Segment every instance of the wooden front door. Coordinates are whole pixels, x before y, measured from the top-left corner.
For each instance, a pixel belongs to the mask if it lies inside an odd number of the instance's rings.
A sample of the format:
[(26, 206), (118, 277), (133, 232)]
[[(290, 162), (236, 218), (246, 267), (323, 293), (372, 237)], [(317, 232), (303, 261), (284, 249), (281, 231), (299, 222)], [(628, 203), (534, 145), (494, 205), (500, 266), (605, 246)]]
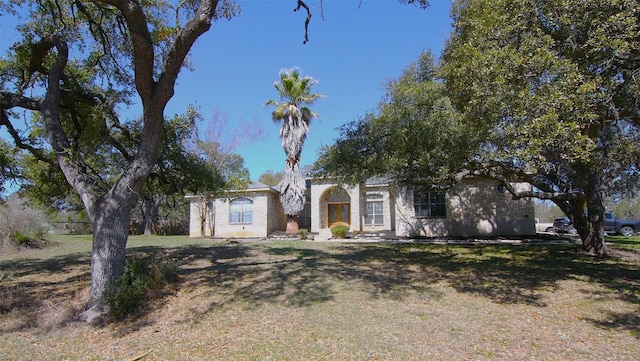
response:
[(350, 203), (334, 203), (332, 204), (328, 204), (328, 215), (329, 221), (328, 223), (330, 228), (337, 225), (344, 225), (349, 226), (350, 222)]

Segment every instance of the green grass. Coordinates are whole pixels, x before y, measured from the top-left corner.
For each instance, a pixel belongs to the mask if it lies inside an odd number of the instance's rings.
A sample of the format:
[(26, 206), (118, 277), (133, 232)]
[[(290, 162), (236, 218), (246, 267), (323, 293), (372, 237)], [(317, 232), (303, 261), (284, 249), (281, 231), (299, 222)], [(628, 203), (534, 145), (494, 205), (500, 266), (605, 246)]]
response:
[[(13, 250), (0, 253), (0, 261), (19, 258), (30, 258), (43, 259), (79, 253), (90, 253), (92, 248), (92, 235), (55, 235), (50, 237), (51, 245), (42, 249), (31, 249)], [(187, 236), (149, 236), (137, 235), (128, 237), (127, 248), (132, 249), (149, 246), (160, 247), (178, 247), (188, 245), (201, 245), (210, 244), (214, 241), (209, 239), (190, 238)]]
[(612, 257), (599, 258), (580, 253), (578, 245), (477, 245), (406, 243), (353, 243), (294, 241), (242, 242), (180, 237), (130, 237), (129, 257), (142, 255), (178, 263), (179, 284), (134, 317), (106, 325), (92, 326), (72, 321), (88, 295), (91, 237), (66, 236), (55, 239), (52, 249), (2, 256), (0, 271), (8, 275), (0, 280), (0, 359), (77, 360), (125, 360), (149, 352), (142, 360), (487, 360), (536, 359), (544, 360), (635, 359), (640, 352), (640, 266), (637, 251), (618, 250)]
[(636, 250), (640, 249), (640, 236), (627, 237), (619, 236), (610, 236), (605, 239), (611, 245), (618, 248), (629, 249), (636, 249)]

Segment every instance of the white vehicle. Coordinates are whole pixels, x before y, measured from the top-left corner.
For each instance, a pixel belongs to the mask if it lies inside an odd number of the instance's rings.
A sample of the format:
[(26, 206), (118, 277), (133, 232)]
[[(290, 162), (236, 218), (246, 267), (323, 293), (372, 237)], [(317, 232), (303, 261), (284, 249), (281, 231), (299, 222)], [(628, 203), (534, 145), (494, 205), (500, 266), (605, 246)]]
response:
[(535, 218), (536, 233), (540, 233), (544, 232), (549, 233), (553, 233), (554, 231), (553, 223), (543, 223), (537, 218)]

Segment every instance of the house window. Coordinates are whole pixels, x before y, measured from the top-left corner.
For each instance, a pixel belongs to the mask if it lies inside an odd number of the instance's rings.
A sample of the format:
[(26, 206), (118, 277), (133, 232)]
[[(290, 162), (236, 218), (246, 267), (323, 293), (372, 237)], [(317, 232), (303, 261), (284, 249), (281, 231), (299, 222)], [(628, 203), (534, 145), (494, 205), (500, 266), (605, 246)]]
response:
[(443, 191), (431, 191), (416, 189), (414, 192), (414, 208), (416, 217), (442, 218), (446, 217), (445, 194)]
[(252, 223), (252, 213), (253, 203), (251, 200), (244, 198), (239, 198), (230, 202), (230, 224), (245, 224)]
[(364, 219), (366, 225), (383, 225), (383, 201), (366, 201), (366, 213)]

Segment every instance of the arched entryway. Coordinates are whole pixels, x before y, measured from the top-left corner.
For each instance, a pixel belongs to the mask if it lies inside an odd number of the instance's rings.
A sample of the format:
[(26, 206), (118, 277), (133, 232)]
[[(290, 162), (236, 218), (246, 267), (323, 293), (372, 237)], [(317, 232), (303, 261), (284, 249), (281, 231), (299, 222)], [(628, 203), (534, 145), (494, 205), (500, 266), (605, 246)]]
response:
[(323, 194), (320, 200), (320, 206), (323, 210), (321, 213), (323, 218), (321, 224), (330, 228), (337, 225), (341, 225), (350, 226), (351, 222), (351, 199), (347, 191), (339, 187), (333, 187), (326, 190)]

